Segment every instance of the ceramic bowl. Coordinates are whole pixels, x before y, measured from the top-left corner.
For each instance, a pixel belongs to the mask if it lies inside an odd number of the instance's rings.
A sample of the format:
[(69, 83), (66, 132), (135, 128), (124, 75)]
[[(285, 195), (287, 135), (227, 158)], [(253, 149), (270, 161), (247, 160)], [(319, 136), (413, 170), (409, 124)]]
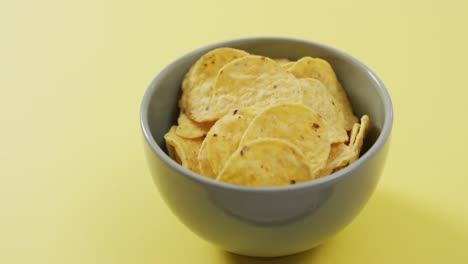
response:
[[(145, 152), (152, 176), (161, 196), (178, 219), (197, 235), (217, 246), (228, 251), (244, 255), (266, 257), (282, 256), (297, 253), (315, 247), (341, 230), (352, 221), (363, 208), (376, 187), (386, 160), (393, 119), (393, 111), (390, 97), (384, 85), (374, 73), (360, 61), (345, 53), (328, 46), (309, 41), (283, 38), (247, 38), (218, 43), (194, 51), (176, 60), (160, 72), (151, 83), (143, 97), (140, 115), (141, 127), (145, 141)], [(368, 114), (371, 119), (371, 129), (360, 158), (349, 166), (328, 176), (308, 182), (284, 187), (249, 187), (230, 185), (201, 176), (180, 166), (167, 155), (163, 136), (175, 122), (179, 112), (178, 102), (181, 92), (181, 81), (191, 65), (203, 54), (217, 47), (231, 47), (241, 49), (253, 54), (262, 55), (274, 58), (287, 58), (293, 60), (306, 56), (323, 58), (331, 64), (347, 93), (356, 115)]]

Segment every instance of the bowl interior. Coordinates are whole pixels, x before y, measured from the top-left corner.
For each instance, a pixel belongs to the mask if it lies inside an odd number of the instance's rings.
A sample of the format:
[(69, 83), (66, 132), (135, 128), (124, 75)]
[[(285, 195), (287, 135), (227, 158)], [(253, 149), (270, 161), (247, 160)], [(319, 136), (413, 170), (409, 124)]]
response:
[(171, 125), (175, 124), (179, 113), (178, 102), (181, 92), (181, 83), (185, 74), (201, 55), (212, 49), (219, 47), (231, 47), (241, 49), (253, 54), (262, 55), (274, 58), (285, 58), (296, 60), (304, 56), (319, 57), (326, 60), (331, 64), (346, 92), (358, 118), (364, 114), (368, 114), (371, 119), (371, 127), (369, 135), (364, 145), (363, 154), (376, 142), (385, 126), (391, 126), (391, 105), (386, 90), (376, 76), (364, 65), (349, 55), (326, 46), (299, 40), (268, 38), (248, 39), (224, 42), (199, 49), (177, 60), (168, 66), (154, 79), (146, 93), (142, 107), (142, 120), (150, 131), (149, 136), (153, 138), (160, 148), (166, 151), (165, 143), (163, 137)]

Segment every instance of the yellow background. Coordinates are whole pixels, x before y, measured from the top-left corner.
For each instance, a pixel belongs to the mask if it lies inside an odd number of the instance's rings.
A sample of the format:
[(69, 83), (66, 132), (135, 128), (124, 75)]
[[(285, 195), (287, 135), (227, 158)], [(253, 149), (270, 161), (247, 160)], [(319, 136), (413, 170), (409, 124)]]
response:
[(144, 91), (151, 80), (164, 66), (189, 51), (214, 42), (247, 36), (284, 36), (302, 38), (328, 44), (352, 54), (374, 70), (387, 86), (394, 102), (395, 118), (392, 144), (386, 168), (376, 192), (366, 207), (350, 226), (322, 246), (302, 254), (269, 261), (276, 263), (465, 263), (468, 258), (468, 124), (468, 34), (468, 6), (466, 1), (344, 1), (340, 3), (329, 1), (146, 1), (1, 1), (0, 11), (0, 263), (262, 263), (266, 261), (225, 253), (195, 236), (174, 217), (161, 199), (151, 180), (143, 155), (139, 124), (139, 104)]

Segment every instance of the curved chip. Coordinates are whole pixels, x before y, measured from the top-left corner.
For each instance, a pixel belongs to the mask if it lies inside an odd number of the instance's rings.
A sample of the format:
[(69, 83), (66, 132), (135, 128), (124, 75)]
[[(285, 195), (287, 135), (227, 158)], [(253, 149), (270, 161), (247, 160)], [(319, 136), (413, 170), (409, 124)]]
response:
[(345, 167), (351, 164), (358, 159), (363, 145), (364, 139), (368, 132), (370, 123), (369, 117), (365, 114), (361, 119), (361, 124), (357, 123), (353, 126), (353, 129), (351, 134), (349, 146), (343, 143), (333, 144), (331, 148), (330, 154), (325, 167), (320, 171), (319, 176), (324, 176), (328, 175)]
[(199, 165), (199, 171), (200, 175), (206, 176), (206, 177), (214, 179), (216, 178), (217, 174), (214, 173), (210, 163), (208, 155), (204, 154), (200, 155), (202, 149), (206, 149), (206, 141), (203, 141), (199, 152), (197, 157)]
[(276, 62), (281, 66), (285, 65), (286, 64), (290, 63), (292, 62), (288, 59), (284, 58), (274, 58), (276, 59), (272, 59)]
[(280, 64), (283, 69), (288, 70), (292, 68), (292, 66), (296, 63), (294, 62), (290, 61), (292, 62), (288, 62), (286, 63)]
[(359, 123), (352, 111), (351, 104), (332, 67), (327, 61), (318, 58), (304, 57), (297, 61), (281, 58), (271, 59), (263, 56), (251, 55), (245, 51), (223, 47), (206, 52), (189, 70), (182, 82), (182, 95), (179, 101), (181, 113), (178, 118), (178, 126), (172, 126), (164, 136), (168, 155), (184, 167), (207, 177), (230, 183), (251, 186), (264, 186), (287, 185), (328, 175), (347, 166), (359, 158), (370, 125), (369, 116), (363, 116)]
[(224, 116), (215, 123), (208, 133), (201, 147), (198, 158), (202, 169), (202, 173), (211, 178), (215, 178), (224, 166), (225, 162), (238, 147), (242, 136), (244, 132), (259, 110), (254, 108), (244, 108), (240, 109), (236, 109)]
[[(171, 158), (181, 165), (182, 165), (182, 162), (180, 158), (175, 150), (174, 146), (173, 146), (166, 141), (166, 146), (168, 154)], [(173, 126), (174, 128), (175, 130), (175, 126)]]
[(346, 130), (351, 130), (354, 123), (356, 123), (357, 119), (352, 110), (351, 105), (343, 88), (337, 78), (336, 75), (331, 66), (327, 61), (319, 58), (303, 57), (294, 64), (289, 70), (292, 74), (298, 78), (315, 78), (322, 82), (336, 100), (335, 103), (338, 108), (343, 112), (344, 116)]
[(265, 57), (249, 55), (233, 61), (225, 65), (220, 71), (216, 78), (210, 103), (210, 107), (206, 115), (197, 116), (194, 120), (199, 121), (209, 121), (219, 119), (227, 113), (239, 108), (248, 107), (263, 108), (272, 105), (282, 103), (302, 103), (302, 90), (298, 80), (290, 73), (285, 70), (277, 63), (271, 59)]
[(183, 94), (179, 103), (180, 106), (185, 112), (190, 119), (201, 122), (200, 118), (195, 118), (193, 117), (202, 115), (209, 103), (212, 85), (219, 70), (227, 63), (238, 58), (249, 55), (244, 51), (236, 49), (223, 47), (225, 48), (221, 48), (215, 49), (203, 55), (191, 68), (184, 78), (182, 85)]
[(351, 132), (350, 133), (348, 146), (352, 146), (354, 143), (356, 139), (357, 133), (358, 133), (360, 129), (360, 125), (359, 123), (355, 123), (352, 128)]
[(328, 135), (331, 143), (345, 142), (349, 139), (345, 128), (345, 124), (343, 114), (333, 103), (334, 99), (327, 89), (319, 80), (311, 78), (305, 78), (300, 80), (301, 86), (303, 90), (303, 103), (319, 114), (324, 120), (328, 128)]
[(329, 156), (325, 166), (319, 173), (319, 177), (326, 176), (348, 165), (356, 159), (355, 157), (356, 155), (355, 151), (344, 143), (337, 143), (331, 145), (330, 155)]
[(365, 137), (367, 136), (370, 126), (370, 120), (368, 116), (366, 115), (364, 115), (363, 117), (362, 115), (360, 127), (352, 146), (353, 149), (357, 152), (357, 156), (359, 156), (361, 150), (364, 142)]
[(245, 132), (241, 140), (241, 145), (245, 145), (250, 141), (265, 137), (272, 138), (277, 138), (286, 140), (297, 146), (304, 154), (312, 169), (312, 173), (316, 173), (325, 166), (325, 163), (329, 155), (330, 149), (330, 142), (328, 138), (328, 130), (322, 118), (310, 108), (300, 104), (280, 104), (268, 108), (256, 116)]
[[(199, 172), (199, 168), (197, 156), (202, 143), (203, 138), (192, 139), (188, 139), (180, 137), (176, 134), (177, 126), (172, 126), (170, 130), (163, 136), (168, 146), (168, 151), (171, 157), (172, 147), (174, 151), (173, 155), (176, 161), (184, 167), (193, 171), (197, 173)], [(177, 161), (178, 156), (181, 162)]]
[(303, 182), (312, 179), (308, 163), (304, 156), (298, 148), (285, 140), (266, 138), (253, 141), (239, 147), (228, 160), (225, 166), (217, 178), (217, 180), (237, 185), (252, 186), (273, 186), (288, 185)]
[(178, 125), (176, 131), (176, 133), (178, 136), (190, 139), (202, 137), (206, 135), (211, 127), (213, 126), (214, 122), (207, 122), (199, 123), (194, 121), (189, 118), (182, 112), (181, 112), (178, 118)]

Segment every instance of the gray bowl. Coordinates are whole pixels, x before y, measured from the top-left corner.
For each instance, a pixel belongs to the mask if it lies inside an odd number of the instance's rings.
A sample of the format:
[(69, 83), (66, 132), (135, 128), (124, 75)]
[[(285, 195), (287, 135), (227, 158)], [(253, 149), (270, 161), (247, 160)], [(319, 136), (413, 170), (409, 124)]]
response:
[[(191, 230), (204, 239), (225, 250), (243, 255), (268, 257), (289, 255), (313, 248), (332, 236), (349, 224), (362, 209), (375, 189), (386, 159), (393, 117), (391, 100), (384, 85), (370, 69), (356, 59), (331, 47), (303, 40), (279, 38), (251, 38), (228, 41), (216, 44), (196, 50), (176, 60), (159, 73), (149, 86), (142, 100), (140, 116), (141, 127), (145, 140), (146, 157), (155, 183), (162, 197), (175, 215)], [(191, 65), (203, 54), (212, 49), (224, 46), (242, 49), (254, 54), (263, 55), (275, 58), (287, 58), (295, 60), (304, 56), (320, 57), (330, 62), (347, 93), (357, 115), (369, 114), (372, 125), (362, 156), (351, 165), (329, 176), (305, 183), (282, 187), (247, 187), (225, 184), (199, 175), (184, 168), (169, 158), (166, 152), (163, 136), (170, 126), (175, 123), (179, 111), (177, 102), (181, 91), (181, 81)]]

